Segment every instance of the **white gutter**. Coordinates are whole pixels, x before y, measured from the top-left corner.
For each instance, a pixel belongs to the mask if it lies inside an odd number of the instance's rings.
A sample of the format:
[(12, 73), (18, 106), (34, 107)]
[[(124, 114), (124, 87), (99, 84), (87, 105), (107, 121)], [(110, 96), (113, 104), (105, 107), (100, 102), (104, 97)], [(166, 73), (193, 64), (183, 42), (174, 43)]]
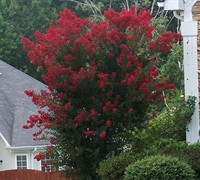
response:
[(37, 148), (36, 146), (30, 153), (30, 165), (31, 167), (29, 168), (34, 169), (34, 163), (33, 162), (34, 158), (33, 154), (35, 151), (36, 153), (38, 149)]
[(32, 149), (30, 150), (37, 148), (38, 149), (42, 149), (48, 146), (50, 144), (42, 145), (28, 146), (19, 146), (11, 147), (7, 140), (5, 138), (2, 134), (1, 132), (0, 135), (0, 136), (5, 144), (6, 144), (6, 149), (11, 150), (19, 150), (28, 149)]
[(24, 149), (29, 150), (35, 150), (36, 147), (38, 151), (39, 150), (43, 149), (49, 145), (37, 145), (35, 146), (22, 146), (10, 147), (6, 147), (6, 149), (11, 150), (26, 150)]

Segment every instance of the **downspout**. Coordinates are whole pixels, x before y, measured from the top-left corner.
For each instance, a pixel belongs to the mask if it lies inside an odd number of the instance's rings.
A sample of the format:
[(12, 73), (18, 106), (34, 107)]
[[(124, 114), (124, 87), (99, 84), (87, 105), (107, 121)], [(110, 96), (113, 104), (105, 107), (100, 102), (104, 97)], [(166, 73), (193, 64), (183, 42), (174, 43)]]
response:
[(30, 156), (30, 163), (31, 161), (30, 165), (31, 163), (31, 168), (29, 169), (34, 169), (33, 161), (34, 159), (33, 153), (37, 151), (37, 147), (36, 147), (31, 151)]
[(185, 97), (187, 100), (188, 96), (195, 96), (197, 99), (195, 106), (195, 110), (190, 123), (187, 125), (186, 132), (186, 141), (189, 143), (194, 143), (199, 141), (199, 128), (200, 130), (199, 121), (199, 100), (198, 79), (198, 63), (197, 44), (198, 28), (197, 21), (193, 21), (192, 7), (193, 7), (197, 0), (185, 0), (184, 2), (184, 6), (185, 8), (183, 12), (183, 20), (181, 23), (181, 33), (183, 37), (184, 61), (183, 59), (184, 69), (184, 73), (185, 93)]

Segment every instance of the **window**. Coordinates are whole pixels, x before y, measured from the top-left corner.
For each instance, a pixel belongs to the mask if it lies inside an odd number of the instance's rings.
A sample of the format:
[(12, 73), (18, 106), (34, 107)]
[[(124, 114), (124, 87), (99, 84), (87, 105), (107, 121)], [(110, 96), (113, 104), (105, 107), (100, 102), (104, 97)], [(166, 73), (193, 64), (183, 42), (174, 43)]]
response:
[(27, 169), (27, 155), (17, 155), (16, 158), (17, 165), (17, 169)]
[(41, 160), (41, 170), (45, 172), (52, 172), (57, 170), (57, 169), (54, 165), (48, 164), (49, 158), (50, 157), (43, 157)]

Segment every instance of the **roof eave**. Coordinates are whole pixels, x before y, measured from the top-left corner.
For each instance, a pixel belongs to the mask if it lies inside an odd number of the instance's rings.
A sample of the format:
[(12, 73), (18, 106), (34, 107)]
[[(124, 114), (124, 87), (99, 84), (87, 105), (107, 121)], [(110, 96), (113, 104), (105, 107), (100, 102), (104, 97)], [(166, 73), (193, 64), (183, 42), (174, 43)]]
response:
[(6, 148), (10, 148), (11, 147), (7, 140), (5, 138), (1, 132), (0, 135), (0, 136), (5, 144), (6, 144)]

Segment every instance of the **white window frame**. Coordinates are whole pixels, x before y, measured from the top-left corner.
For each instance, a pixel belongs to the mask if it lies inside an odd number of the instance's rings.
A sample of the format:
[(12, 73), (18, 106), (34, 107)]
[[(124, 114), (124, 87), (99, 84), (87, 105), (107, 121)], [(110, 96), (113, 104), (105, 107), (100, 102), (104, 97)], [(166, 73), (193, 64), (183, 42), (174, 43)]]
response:
[(26, 156), (26, 165), (27, 163), (26, 169), (30, 168), (29, 167), (29, 165), (28, 154), (16, 154), (15, 157), (15, 165), (16, 169), (18, 169), (17, 162), (17, 157), (20, 156)]
[[(43, 168), (42, 163), (45, 158), (45, 162), (49, 160), (48, 159), (46, 156), (44, 157), (40, 160), (40, 171), (47, 172), (47, 169), (49, 168), (45, 167), (44, 166), (45, 170), (45, 171), (42, 170), (42, 166)], [(53, 172), (54, 172), (55, 166), (53, 165), (46, 165), (50, 167), (50, 172)], [(53, 171), (52, 170), (53, 168)]]

